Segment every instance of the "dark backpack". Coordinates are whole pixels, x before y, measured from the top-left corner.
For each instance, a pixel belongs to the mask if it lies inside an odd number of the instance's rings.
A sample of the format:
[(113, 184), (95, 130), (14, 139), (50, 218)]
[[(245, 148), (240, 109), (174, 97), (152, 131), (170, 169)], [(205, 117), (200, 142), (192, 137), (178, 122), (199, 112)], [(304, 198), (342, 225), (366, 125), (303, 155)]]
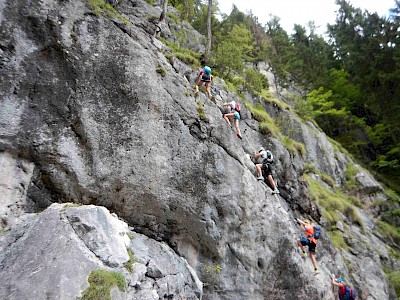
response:
[(272, 152), (268, 150), (266, 150), (266, 154), (267, 156), (265, 160), (269, 163), (273, 163), (274, 158)]
[(321, 228), (319, 226), (315, 226), (314, 224), (314, 233), (313, 237), (316, 239), (320, 239), (319, 238), (321, 234)]
[(355, 300), (357, 296), (357, 294), (355, 290), (350, 287), (346, 286), (344, 286), (344, 289), (342, 288), (339, 289), (339, 299), (342, 300)]
[(267, 167), (266, 166), (267, 163), (272, 164), (273, 162), (274, 157), (273, 156), (271, 151), (267, 150), (265, 150), (266, 154), (266, 156), (267, 157), (263, 158), (262, 163), (263, 167)]
[(201, 77), (201, 80), (205, 82), (207, 82), (211, 81), (211, 75), (204, 72)]

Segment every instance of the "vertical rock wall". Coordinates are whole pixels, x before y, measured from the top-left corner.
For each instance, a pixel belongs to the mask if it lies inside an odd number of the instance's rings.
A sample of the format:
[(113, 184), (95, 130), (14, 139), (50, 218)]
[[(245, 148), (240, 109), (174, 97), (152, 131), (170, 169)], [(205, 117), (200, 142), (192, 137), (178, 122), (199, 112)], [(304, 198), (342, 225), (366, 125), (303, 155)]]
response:
[[(304, 125), (293, 115), (287, 124), (297, 129), (293, 138), (305, 143), (307, 150), (306, 157), (291, 153), (277, 140), (259, 133), (258, 124), (247, 109), (243, 110), (241, 127), (245, 139), (239, 140), (221, 117), (220, 106), (224, 100), (242, 100), (223, 89), (222, 82), (214, 82), (215, 101), (207, 100), (202, 93), (196, 98), (193, 93), (192, 80), (196, 72), (176, 58), (166, 58), (172, 51), (152, 37), (153, 26), (149, 20), (160, 13), (159, 8), (150, 6), (144, 1), (122, 1), (118, 14), (98, 14), (86, 1), (6, 1), (1, 5), (0, 60), (0, 147), (2, 158), (12, 153), (11, 163), (5, 167), (17, 182), (27, 182), (19, 194), (9, 194), (3, 202), (13, 204), (26, 200), (26, 207), (13, 212), (14, 218), (33, 207), (37, 210), (54, 202), (71, 202), (104, 206), (115, 212), (139, 232), (159, 241), (165, 241), (179, 254), (185, 257), (204, 283), (208, 282), (206, 293), (208, 299), (264, 299), (272, 294), (278, 299), (332, 299), (333, 293), (329, 279), (340, 270), (348, 275), (350, 271), (326, 234), (318, 247), (318, 256), (321, 272), (317, 277), (310, 276), (311, 262), (298, 256), (295, 240), (298, 236), (297, 226), (293, 221), (294, 215), (307, 214), (319, 219), (320, 215), (308, 193), (307, 185), (301, 178), (305, 164), (314, 163), (319, 170), (335, 177), (338, 186), (343, 183), (347, 158), (342, 153), (336, 154), (326, 137), (310, 124)], [(270, 190), (255, 179), (255, 167), (249, 156), (261, 144), (275, 153), (274, 174), (281, 190), (281, 196), (271, 196)], [(382, 288), (379, 292), (369, 289), (369, 295), (375, 299), (389, 298), (388, 283), (380, 271), (372, 280)], [(357, 262), (356, 270), (368, 263), (381, 271), (380, 261), (373, 261), (374, 253), (368, 252), (371, 258), (367, 263)], [(19, 161), (25, 166), (24, 177), (9, 169)], [(161, 267), (146, 266), (154, 280), (160, 278)], [(199, 118), (197, 100), (204, 104), (206, 119)], [(272, 116), (290, 114), (265, 105)], [(360, 274), (358, 287), (368, 286), (367, 274)], [(149, 297), (155, 296), (152, 283), (145, 284)], [(186, 24), (179, 28), (198, 34)], [(170, 30), (168, 38), (174, 40), (174, 32)], [(96, 242), (91, 236), (86, 243)], [(259, 101), (250, 97), (246, 101)], [(82, 228), (78, 221), (76, 229)]]

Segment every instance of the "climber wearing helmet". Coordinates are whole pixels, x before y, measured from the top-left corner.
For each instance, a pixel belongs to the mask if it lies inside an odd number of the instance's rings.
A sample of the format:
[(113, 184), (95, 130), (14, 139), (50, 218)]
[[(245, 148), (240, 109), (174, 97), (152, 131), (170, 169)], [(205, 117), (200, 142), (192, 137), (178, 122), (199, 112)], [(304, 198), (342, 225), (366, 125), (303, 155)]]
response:
[(340, 300), (353, 300), (357, 298), (357, 294), (355, 290), (353, 288), (346, 286), (343, 279), (342, 278), (338, 278), (336, 279), (332, 279), (332, 284), (339, 287), (338, 295)]
[(319, 272), (317, 266), (316, 260), (314, 255), (315, 253), (315, 249), (317, 244), (317, 240), (314, 237), (314, 225), (308, 220), (303, 221), (297, 218), (298, 219), (296, 219), (299, 224), (301, 228), (305, 233), (306, 237), (300, 236), (302, 237), (296, 241), (301, 249), (301, 255), (304, 257), (308, 256), (307, 255), (304, 249), (304, 246), (308, 246), (310, 257), (314, 267), (314, 274), (318, 274)]
[(271, 152), (272, 151), (266, 150), (262, 147), (258, 148), (258, 152), (254, 152), (254, 156), (257, 160), (261, 159), (261, 163), (258, 163), (254, 166), (256, 166), (257, 174), (257, 180), (264, 180), (263, 174), (264, 172), (264, 175), (268, 181), (273, 191), (274, 192), (271, 193), (276, 194), (280, 193), (276, 186), (273, 178), (272, 175), (271, 163), (273, 162), (273, 156)]
[(227, 124), (231, 127), (232, 127), (231, 122), (230, 124), (230, 119), (233, 119), (233, 122), (236, 130), (236, 134), (238, 138), (242, 139), (241, 132), (239, 126), (239, 120), (241, 119), (240, 114), (240, 105), (234, 101), (229, 102), (223, 103), (223, 106), (226, 107), (230, 108), (230, 112), (229, 113), (225, 113), (223, 116)]
[(204, 68), (200, 70), (196, 79), (197, 82), (196, 87), (196, 92), (200, 91), (199, 90), (199, 86), (200, 88), (204, 82), (205, 83), (206, 91), (208, 97), (211, 97), (210, 87), (212, 79), (213, 79), (213, 75), (211, 75), (211, 68), (207, 66), (204, 67)]

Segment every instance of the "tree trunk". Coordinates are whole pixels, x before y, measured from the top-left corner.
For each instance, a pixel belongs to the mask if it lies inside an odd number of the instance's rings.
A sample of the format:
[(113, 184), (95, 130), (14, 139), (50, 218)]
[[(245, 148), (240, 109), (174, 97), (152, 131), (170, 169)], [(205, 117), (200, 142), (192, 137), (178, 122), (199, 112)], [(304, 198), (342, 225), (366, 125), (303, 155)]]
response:
[(207, 39), (205, 52), (205, 56), (204, 60), (207, 65), (209, 60), (211, 48), (211, 37), (212, 39), (211, 26), (212, 8), (212, 0), (208, 0), (208, 5), (207, 24)]
[(162, 8), (162, 11), (159, 18), (158, 22), (155, 24), (156, 28), (154, 33), (154, 37), (159, 37), (160, 35), (161, 30), (160, 26), (159, 26), (161, 22), (165, 19), (165, 17), (167, 10), (168, 0), (164, 0)]

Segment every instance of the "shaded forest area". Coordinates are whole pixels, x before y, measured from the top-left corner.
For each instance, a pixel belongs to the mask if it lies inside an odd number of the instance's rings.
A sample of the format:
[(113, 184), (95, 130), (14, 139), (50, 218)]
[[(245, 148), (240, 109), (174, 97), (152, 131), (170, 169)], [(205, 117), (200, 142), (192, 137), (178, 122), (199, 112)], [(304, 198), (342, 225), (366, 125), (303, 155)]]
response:
[[(214, 0), (211, 21), (211, 53), (201, 62), (211, 65), (215, 74), (225, 79), (229, 87), (239, 94), (245, 90), (262, 96), (270, 84), (274, 84), (280, 94), (293, 104), (295, 112), (303, 119), (313, 121), (333, 139), (337, 141), (383, 182), (395, 191), (400, 192), (400, 2), (396, 1), (387, 18), (354, 7), (345, 0), (336, 0), (338, 7), (335, 24), (328, 24), (325, 38), (317, 34), (314, 23), (310, 21), (306, 27), (295, 23), (292, 35), (288, 34), (280, 25), (280, 19), (274, 16), (263, 26), (252, 13), (243, 13), (234, 6), (230, 14), (217, 18), (219, 14), (218, 3)], [(168, 3), (182, 12), (182, 16), (198, 31), (208, 37), (207, 24), (208, 7), (212, 1), (190, 0), (175, 0)], [(274, 83), (269, 83), (266, 77), (259, 72), (259, 65), (264, 62), (274, 76)], [(287, 93), (289, 87), (296, 87), (296, 93)]]

